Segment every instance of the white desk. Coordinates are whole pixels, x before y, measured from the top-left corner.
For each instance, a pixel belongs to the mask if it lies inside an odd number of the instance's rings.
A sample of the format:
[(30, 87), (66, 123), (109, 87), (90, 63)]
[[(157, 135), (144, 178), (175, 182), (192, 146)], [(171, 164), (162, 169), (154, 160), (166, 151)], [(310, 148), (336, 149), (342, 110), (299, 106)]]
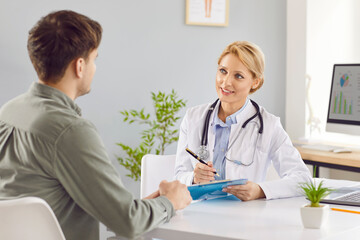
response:
[[(327, 225), (320, 229), (307, 229), (303, 227), (300, 214), (300, 207), (308, 202), (304, 197), (273, 200), (258, 200), (245, 202), (221, 199), (210, 200), (194, 203), (182, 211), (178, 211), (174, 218), (145, 235), (145, 239), (152, 238), (158, 238), (168, 240), (199, 239), (197, 240), (232, 239), (265, 239), (269, 240), (294, 239), (339, 239), (343, 240), (348, 239), (360, 239), (360, 214), (331, 211)], [(334, 180), (325, 182), (327, 186), (360, 186), (360, 183), (356, 182)], [(332, 205), (340, 208), (360, 211), (359, 207)], [(111, 239), (121, 239), (116, 237)]]

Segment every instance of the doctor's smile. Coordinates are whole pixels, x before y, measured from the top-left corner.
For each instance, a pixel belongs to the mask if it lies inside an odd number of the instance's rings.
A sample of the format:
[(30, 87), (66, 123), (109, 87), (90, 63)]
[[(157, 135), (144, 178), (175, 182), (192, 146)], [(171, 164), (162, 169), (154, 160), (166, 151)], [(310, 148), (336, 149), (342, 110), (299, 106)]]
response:
[[(188, 109), (181, 124), (176, 158), (175, 175), (179, 181), (188, 185), (206, 183), (214, 180), (228, 180), (247, 179), (246, 185), (235, 185), (223, 189), (224, 193), (232, 194), (241, 200), (247, 201), (262, 198), (270, 199), (296, 196), (302, 194), (297, 190), (298, 183), (308, 181), (311, 177), (308, 169), (303, 162), (299, 153), (293, 145), (289, 137), (281, 125), (280, 119), (267, 111), (264, 107), (257, 104), (254, 100), (250, 99), (250, 95), (260, 89), (264, 82), (265, 58), (260, 48), (255, 44), (244, 41), (238, 41), (228, 45), (218, 59), (218, 65), (215, 78), (215, 87), (218, 97), (214, 102), (193, 107)], [(274, 181), (265, 181), (268, 169), (272, 164), (275, 168), (281, 179)], [(201, 162), (188, 154), (184, 149), (192, 149)], [(215, 169), (220, 176), (215, 176), (214, 169)]]
[(230, 95), (232, 93), (236, 93), (233, 91), (231, 91), (221, 88), (223, 94), (226, 95)]

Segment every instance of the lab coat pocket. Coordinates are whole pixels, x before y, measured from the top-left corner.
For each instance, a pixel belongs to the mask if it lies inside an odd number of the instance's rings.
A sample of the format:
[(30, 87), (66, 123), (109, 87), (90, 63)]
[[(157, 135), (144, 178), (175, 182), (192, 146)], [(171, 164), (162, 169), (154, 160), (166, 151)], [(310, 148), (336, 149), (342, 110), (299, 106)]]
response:
[(233, 149), (230, 154), (227, 154), (226, 158), (231, 162), (240, 165), (250, 165), (255, 160), (256, 152), (256, 148), (253, 146), (245, 146), (247, 147), (242, 147), (237, 150)]
[(240, 165), (234, 162), (228, 161), (226, 163), (226, 178), (231, 179), (245, 178), (249, 180), (250, 181), (257, 182), (261, 182), (265, 180), (267, 172), (267, 166), (262, 160), (266, 158), (266, 154), (264, 152), (258, 151), (255, 154), (255, 155), (251, 161), (245, 159), (241, 160), (247, 165), (242, 164)]
[(227, 159), (234, 163), (239, 163), (243, 165), (250, 165), (255, 159), (257, 151), (260, 151), (260, 147), (258, 144), (260, 139), (259, 128), (257, 122), (249, 122), (249, 124), (244, 128), (239, 129), (239, 131), (234, 131), (231, 138), (228, 152), (226, 156)]

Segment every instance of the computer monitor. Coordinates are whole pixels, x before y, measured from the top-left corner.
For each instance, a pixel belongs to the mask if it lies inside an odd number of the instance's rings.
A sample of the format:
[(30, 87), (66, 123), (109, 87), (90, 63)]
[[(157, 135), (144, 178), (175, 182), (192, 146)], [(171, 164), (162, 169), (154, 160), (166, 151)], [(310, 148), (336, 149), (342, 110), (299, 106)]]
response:
[(357, 135), (360, 135), (360, 64), (334, 64), (333, 71), (328, 111), (326, 127), (326, 131)]

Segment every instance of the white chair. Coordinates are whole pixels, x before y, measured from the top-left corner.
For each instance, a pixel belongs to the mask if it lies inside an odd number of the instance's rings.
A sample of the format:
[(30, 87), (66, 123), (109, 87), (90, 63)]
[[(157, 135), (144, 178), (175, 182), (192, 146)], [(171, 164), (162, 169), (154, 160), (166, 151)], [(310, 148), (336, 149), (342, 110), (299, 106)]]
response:
[(275, 180), (281, 179), (280, 178), (272, 163), (271, 163), (269, 167), (267, 172), (266, 181), (270, 181)]
[(21, 240), (25, 239), (38, 240), (65, 240), (63, 233), (55, 215), (47, 203), (43, 200), (37, 197), (25, 197), (11, 200), (0, 200), (0, 239), (9, 240)]
[(176, 155), (158, 155), (148, 154), (143, 156), (141, 164), (141, 186), (140, 197), (143, 198), (149, 195), (157, 190), (159, 185), (162, 180), (172, 181), (174, 177), (174, 172)]

